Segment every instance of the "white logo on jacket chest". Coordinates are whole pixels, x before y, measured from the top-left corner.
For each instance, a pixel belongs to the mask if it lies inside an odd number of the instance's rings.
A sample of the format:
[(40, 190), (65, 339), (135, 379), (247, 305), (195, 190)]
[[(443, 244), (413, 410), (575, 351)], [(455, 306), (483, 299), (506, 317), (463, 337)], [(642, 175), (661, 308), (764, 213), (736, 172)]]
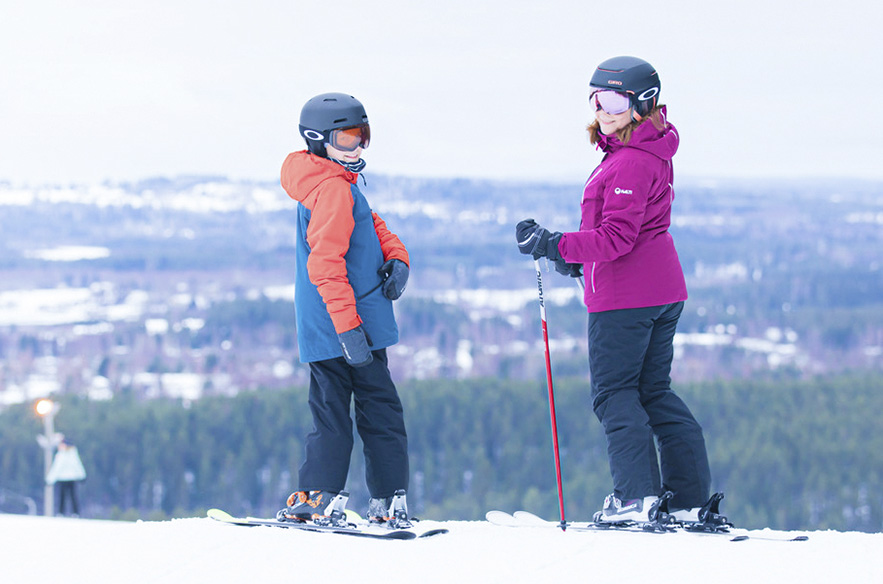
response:
[(622, 194), (629, 195), (633, 194), (633, 190), (623, 189), (622, 189), (618, 187), (614, 190), (615, 194)]

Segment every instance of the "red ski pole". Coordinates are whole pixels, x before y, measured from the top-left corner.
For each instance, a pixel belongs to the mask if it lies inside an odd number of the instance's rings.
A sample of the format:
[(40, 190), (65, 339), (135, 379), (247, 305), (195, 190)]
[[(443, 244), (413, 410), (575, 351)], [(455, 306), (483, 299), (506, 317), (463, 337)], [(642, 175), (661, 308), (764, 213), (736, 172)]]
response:
[(563, 489), (560, 460), (556, 415), (551, 366), (549, 342), (548, 338), (546, 314), (544, 302), (541, 269), (539, 260), (535, 259), (539, 297), (540, 313), (541, 317), (543, 338), (545, 346), (545, 362), (550, 410), (552, 440), (557, 482), (561, 529), (566, 530)]

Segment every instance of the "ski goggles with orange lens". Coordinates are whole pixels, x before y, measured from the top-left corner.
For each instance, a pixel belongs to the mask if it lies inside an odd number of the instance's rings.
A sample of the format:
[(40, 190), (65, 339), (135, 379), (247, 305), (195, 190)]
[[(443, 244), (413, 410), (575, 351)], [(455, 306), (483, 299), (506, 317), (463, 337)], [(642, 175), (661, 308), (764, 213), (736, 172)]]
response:
[(630, 97), (626, 94), (611, 90), (599, 89), (595, 89), (590, 95), (590, 102), (595, 111), (602, 110), (611, 115), (621, 114), (628, 111), (632, 107)]
[(362, 125), (346, 128), (332, 130), (330, 134), (329, 144), (336, 149), (347, 152), (352, 152), (359, 148), (367, 148), (370, 141), (370, 128), (368, 124), (362, 124)]

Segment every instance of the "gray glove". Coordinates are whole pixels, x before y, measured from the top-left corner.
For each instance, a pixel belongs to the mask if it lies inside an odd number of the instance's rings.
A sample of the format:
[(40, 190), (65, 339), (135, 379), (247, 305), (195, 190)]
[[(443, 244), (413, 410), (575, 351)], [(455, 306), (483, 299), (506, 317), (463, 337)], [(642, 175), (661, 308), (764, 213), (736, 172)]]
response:
[(404, 262), (397, 259), (392, 259), (385, 262), (377, 272), (383, 279), (382, 292), (385, 297), (391, 300), (396, 300), (401, 296), (405, 289), (409, 276), (409, 266)]
[(355, 328), (338, 335), (344, 358), (348, 364), (354, 367), (363, 367), (369, 365), (373, 360), (373, 356), (369, 347), (373, 344), (361, 325)]

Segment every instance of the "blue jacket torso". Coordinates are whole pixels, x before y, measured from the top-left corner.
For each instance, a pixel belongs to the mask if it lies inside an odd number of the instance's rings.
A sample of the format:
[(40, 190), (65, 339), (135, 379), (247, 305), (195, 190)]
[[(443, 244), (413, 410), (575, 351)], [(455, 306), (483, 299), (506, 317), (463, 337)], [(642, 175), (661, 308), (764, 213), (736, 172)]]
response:
[[(384, 297), (380, 288), (381, 278), (377, 272), (385, 261), (369, 204), (356, 185), (352, 184), (350, 188), (353, 199), (353, 211), (354, 226), (345, 257), (347, 278), (356, 298), (356, 309), (371, 343), (371, 349), (376, 350), (388, 347), (398, 342), (398, 332), (391, 301)], [(342, 357), (342, 352), (334, 326), (325, 304), (316, 286), (310, 281), (307, 269), (307, 260), (311, 251), (306, 236), (312, 212), (302, 204), (298, 202), (297, 213), (296, 259), (296, 281), (295, 298), (297, 333), (300, 361), (305, 363)]]

